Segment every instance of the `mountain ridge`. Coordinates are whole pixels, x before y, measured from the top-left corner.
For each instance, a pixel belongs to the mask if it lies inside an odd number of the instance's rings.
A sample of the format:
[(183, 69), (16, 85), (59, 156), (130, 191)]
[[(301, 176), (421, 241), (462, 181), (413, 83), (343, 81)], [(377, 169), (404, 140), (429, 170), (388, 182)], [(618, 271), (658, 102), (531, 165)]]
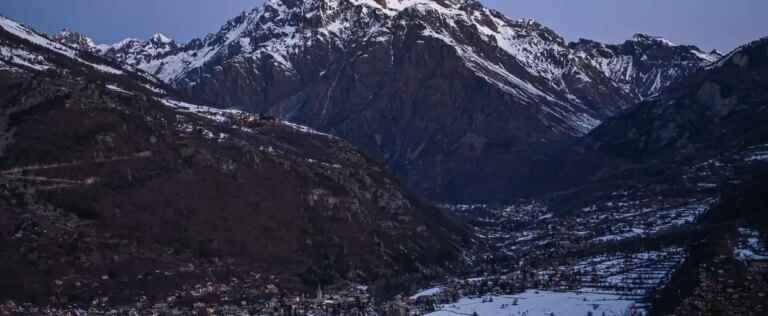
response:
[[(345, 138), (394, 170), (412, 191), (434, 200), (478, 201), (499, 199), (503, 194), (498, 187), (525, 190), (516, 178), (526, 177), (527, 167), (538, 163), (529, 149), (583, 136), (606, 119), (631, 107), (635, 102), (656, 95), (669, 84), (701, 68), (716, 58), (694, 47), (669, 45), (666, 41), (648, 39), (652, 44), (629, 43), (625, 53), (620, 46), (599, 45), (608, 55), (571, 44), (546, 26), (531, 20), (514, 20), (475, 1), (375, 1), (353, 0), (295, 1), (269, 0), (260, 7), (244, 13), (226, 23), (219, 31), (167, 51), (140, 50), (112, 57), (157, 76), (193, 98), (223, 107), (234, 107), (284, 118)], [(484, 179), (501, 171), (501, 183), (486, 184)], [(476, 190), (464, 193), (462, 182), (479, 186)], [(467, 159), (477, 160), (476, 164), (464, 164)]]

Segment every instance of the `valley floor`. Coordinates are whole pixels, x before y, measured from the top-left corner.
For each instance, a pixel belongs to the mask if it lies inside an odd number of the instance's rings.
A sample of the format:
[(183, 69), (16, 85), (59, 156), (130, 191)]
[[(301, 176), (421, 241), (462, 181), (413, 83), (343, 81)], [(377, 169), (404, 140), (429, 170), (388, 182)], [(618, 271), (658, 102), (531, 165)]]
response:
[(456, 303), (442, 306), (440, 310), (427, 315), (434, 316), (471, 315), (506, 316), (511, 315), (515, 316), (530, 315), (592, 315), (623, 316), (633, 309), (635, 302), (610, 294), (598, 294), (579, 292), (556, 292), (529, 290), (518, 295), (498, 296), (491, 296), (480, 298), (463, 298)]
[[(695, 315), (718, 310), (724, 315), (760, 315), (761, 304), (749, 303), (750, 308), (735, 314), (727, 312), (744, 309), (739, 303), (768, 296), (768, 252), (764, 238), (749, 222), (736, 221), (732, 224), (708, 224), (707, 219), (723, 211), (721, 183), (742, 183), (735, 179), (735, 169), (764, 161), (764, 147), (755, 147), (745, 152), (695, 163), (683, 170), (670, 185), (648, 185), (621, 187), (595, 194), (572, 209), (554, 210), (537, 201), (525, 201), (505, 207), (490, 207), (483, 205), (446, 206), (471, 222), (477, 235), (496, 247), (496, 253), (488, 254), (485, 261), (476, 263), (479, 278), (461, 279), (445, 282), (410, 297), (407, 302), (415, 314), (444, 315), (630, 315), (664, 314)], [(707, 254), (705, 260), (696, 246), (708, 240), (719, 245), (712, 255)], [(668, 295), (675, 299), (659, 299)]]

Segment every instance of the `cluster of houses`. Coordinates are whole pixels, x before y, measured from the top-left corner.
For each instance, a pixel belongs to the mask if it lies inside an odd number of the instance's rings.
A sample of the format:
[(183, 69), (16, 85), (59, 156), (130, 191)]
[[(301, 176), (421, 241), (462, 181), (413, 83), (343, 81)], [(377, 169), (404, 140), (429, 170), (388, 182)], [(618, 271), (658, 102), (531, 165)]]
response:
[(259, 298), (252, 298), (240, 301), (224, 297), (215, 300), (205, 296), (213, 294), (219, 295), (232, 292), (220, 286), (210, 284), (206, 286), (193, 287), (190, 294), (197, 299), (189, 300), (190, 296), (185, 297), (175, 296), (167, 298), (165, 303), (144, 304), (140, 303), (118, 307), (110, 307), (97, 303), (92, 306), (79, 306), (39, 307), (28, 304), (17, 304), (11, 301), (0, 303), (0, 315), (60, 315), (83, 316), (113, 315), (117, 316), (162, 315), (195, 315), (218, 316), (264, 315), (301, 316), (309, 315), (316, 316), (331, 316), (340, 315), (359, 316), (377, 314), (374, 301), (368, 293), (367, 287), (356, 285), (347, 286), (329, 293), (325, 293), (319, 288), (315, 296), (310, 297), (306, 295), (294, 296), (281, 293), (274, 285), (266, 287), (266, 293)]

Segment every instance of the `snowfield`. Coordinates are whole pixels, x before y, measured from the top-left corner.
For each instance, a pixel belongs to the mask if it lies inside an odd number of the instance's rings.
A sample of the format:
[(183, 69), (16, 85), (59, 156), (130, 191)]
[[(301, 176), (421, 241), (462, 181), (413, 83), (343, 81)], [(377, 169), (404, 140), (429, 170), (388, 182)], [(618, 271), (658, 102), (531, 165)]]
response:
[(610, 316), (631, 315), (636, 302), (623, 299), (619, 296), (606, 294), (585, 294), (577, 292), (555, 292), (530, 290), (518, 295), (504, 296), (495, 296), (480, 298), (465, 298), (454, 304), (441, 306), (439, 311), (427, 314), (431, 316), (443, 316), (472, 315), (476, 313), (480, 316), (524, 316), (549, 316), (553, 315), (560, 316), (600, 315)]
[[(190, 113), (221, 123), (228, 123), (240, 116), (246, 116), (251, 114), (235, 109), (223, 109), (212, 107), (193, 104), (168, 98), (155, 98), (161, 103), (180, 112)], [(282, 120), (276, 120), (274, 123), (287, 127), (304, 134), (309, 134), (322, 136), (335, 139), (335, 136), (317, 131), (311, 128), (301, 125)], [(107, 86), (112, 90), (125, 93), (131, 93), (114, 86)], [(195, 130), (189, 126), (183, 126), (182, 130), (189, 131)], [(252, 132), (250, 128), (240, 127), (241, 131)], [(214, 138), (223, 139), (227, 137), (215, 137), (215, 135), (208, 138)], [(210, 132), (205, 134), (214, 135)]]

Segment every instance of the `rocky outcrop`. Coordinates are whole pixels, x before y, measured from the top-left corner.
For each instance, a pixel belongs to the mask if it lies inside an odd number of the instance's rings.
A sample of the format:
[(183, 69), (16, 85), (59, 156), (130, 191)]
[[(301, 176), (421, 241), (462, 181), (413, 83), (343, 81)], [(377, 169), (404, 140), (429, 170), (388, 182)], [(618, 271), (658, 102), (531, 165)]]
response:
[(129, 65), (136, 65), (146, 63), (162, 55), (179, 48), (179, 45), (173, 40), (160, 33), (156, 33), (149, 40), (127, 39), (111, 45), (102, 45), (94, 46), (95, 51), (99, 54), (106, 57), (120, 61)]
[(675, 44), (661, 37), (644, 34), (635, 34), (633, 38), (621, 44), (611, 45), (583, 39), (568, 46), (582, 54), (595, 66), (622, 89), (626, 93), (636, 100), (641, 101), (654, 97), (661, 93), (666, 87), (699, 71), (704, 65), (716, 62), (722, 55), (715, 51), (707, 53), (694, 46), (682, 45)]
[(67, 30), (63, 30), (63, 31), (55, 35), (52, 39), (56, 42), (69, 46), (82, 51), (91, 52), (98, 52), (99, 47), (96, 44), (92, 39), (80, 33)]

